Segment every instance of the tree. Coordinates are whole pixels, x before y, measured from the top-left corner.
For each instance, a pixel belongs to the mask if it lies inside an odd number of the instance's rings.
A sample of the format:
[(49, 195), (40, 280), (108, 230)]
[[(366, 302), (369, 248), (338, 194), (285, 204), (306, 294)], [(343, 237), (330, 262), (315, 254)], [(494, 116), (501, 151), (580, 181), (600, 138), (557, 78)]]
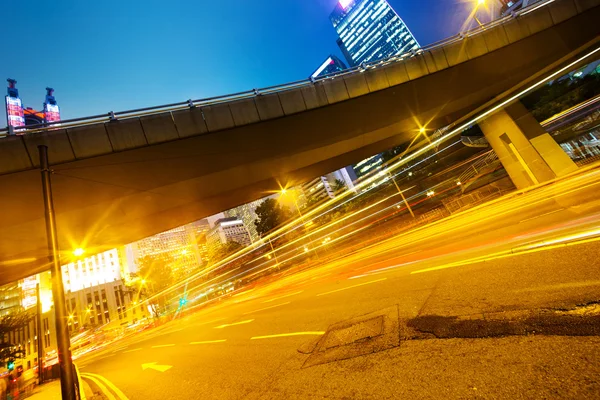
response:
[[(0, 337), (5, 338), (11, 332), (24, 327), (28, 325), (30, 321), (34, 318), (34, 315), (26, 312), (17, 312), (0, 317)], [(25, 349), (20, 349), (17, 345), (8, 342), (0, 341), (0, 364), (5, 367), (8, 363), (13, 362), (17, 359), (25, 357)]]
[(336, 179), (334, 183), (333, 188), (334, 192), (339, 192), (345, 189), (346, 188), (346, 184), (343, 180), (339, 179)]
[[(136, 262), (138, 266), (139, 284), (139, 296), (142, 300), (150, 298), (166, 289), (172, 285), (173, 281), (172, 265), (175, 261), (172, 255), (166, 253), (156, 256), (146, 256), (139, 258)], [(161, 308), (164, 307), (164, 299), (160, 299), (149, 303), (150, 307), (155, 318), (160, 317)]]
[(289, 216), (289, 211), (278, 203), (275, 199), (267, 198), (255, 210), (258, 218), (254, 221), (257, 231), (261, 237), (286, 221)]
[(228, 241), (227, 243), (220, 247), (214, 253), (210, 254), (210, 258), (213, 262), (217, 262), (238, 251), (244, 247), (237, 242), (233, 241)]

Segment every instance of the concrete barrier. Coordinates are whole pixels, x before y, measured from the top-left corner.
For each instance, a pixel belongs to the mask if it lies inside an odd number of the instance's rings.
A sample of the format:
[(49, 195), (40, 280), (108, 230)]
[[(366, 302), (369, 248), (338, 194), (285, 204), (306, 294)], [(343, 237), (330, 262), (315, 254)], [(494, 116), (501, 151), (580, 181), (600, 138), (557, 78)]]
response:
[[(101, 123), (82, 127), (70, 128), (67, 131), (76, 159), (80, 159), (92, 157), (103, 154), (107, 154), (113, 151), (113, 148), (104, 124)], [(50, 162), (54, 162), (51, 158)]]

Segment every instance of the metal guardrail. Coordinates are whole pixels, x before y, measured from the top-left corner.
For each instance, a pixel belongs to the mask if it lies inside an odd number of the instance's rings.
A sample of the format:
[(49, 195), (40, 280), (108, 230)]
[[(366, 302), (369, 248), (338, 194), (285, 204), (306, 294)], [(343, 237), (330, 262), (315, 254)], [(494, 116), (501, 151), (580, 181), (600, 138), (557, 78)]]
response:
[(190, 99), (182, 102), (115, 112), (111, 111), (107, 113), (47, 123), (15, 128), (0, 128), (0, 138), (8, 135), (11, 129), (16, 133), (21, 134), (41, 132), (52, 130), (85, 126), (91, 124), (108, 122), (182, 110), (198, 107), (213, 105), (231, 101), (257, 97), (263, 95), (281, 92), (305, 86), (309, 86), (319, 82), (337, 78), (358, 72), (363, 72), (414, 57), (420, 54), (481, 34), (487, 30), (552, 3), (557, 0), (543, 0), (511, 14), (487, 23), (473, 29), (463, 32), (421, 48), (405, 53), (353, 67), (315, 79), (306, 79), (288, 83), (224, 95), (194, 100)]
[(461, 185), (465, 185), (470, 179), (474, 178), (483, 170), (490, 165), (494, 163), (498, 162), (498, 157), (495, 151), (491, 150), (485, 153), (477, 160), (466, 170), (459, 176), (458, 181)]

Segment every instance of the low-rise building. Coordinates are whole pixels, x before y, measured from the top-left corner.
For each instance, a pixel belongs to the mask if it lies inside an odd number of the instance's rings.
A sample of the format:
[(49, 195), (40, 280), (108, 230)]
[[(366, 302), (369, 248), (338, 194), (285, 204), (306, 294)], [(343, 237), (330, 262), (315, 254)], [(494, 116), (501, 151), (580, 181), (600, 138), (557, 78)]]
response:
[(230, 217), (228, 218), (223, 218), (215, 221), (214, 226), (208, 233), (206, 237), (206, 243), (208, 248), (209, 254), (214, 255), (225, 245), (229, 242), (235, 242), (243, 246), (249, 246), (252, 242), (249, 232), (244, 223), (241, 219), (234, 217)]

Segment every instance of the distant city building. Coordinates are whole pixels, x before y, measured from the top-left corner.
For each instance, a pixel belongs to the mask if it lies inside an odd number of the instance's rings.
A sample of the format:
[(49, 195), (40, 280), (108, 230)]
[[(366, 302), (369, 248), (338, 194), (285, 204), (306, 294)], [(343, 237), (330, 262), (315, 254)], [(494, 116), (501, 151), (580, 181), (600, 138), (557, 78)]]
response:
[[(35, 312), (35, 307), (37, 303), (37, 296), (36, 285), (40, 283), (40, 294), (42, 306), (41, 319), (42, 323), (41, 330), (42, 334), (43, 358), (46, 366), (57, 362), (55, 324), (50, 281), (51, 277), (50, 272), (45, 272), (19, 281), (11, 284), (0, 286), (0, 311), (3, 316), (28, 310)], [(10, 331), (0, 339), (1, 343), (14, 345), (25, 352), (23, 358), (15, 360), (15, 369), (21, 368), (25, 371), (36, 367), (38, 362), (37, 319), (33, 318), (26, 326)]]
[(353, 169), (358, 179), (359, 179), (381, 168), (381, 166), (383, 163), (383, 159), (381, 154), (378, 154), (365, 159), (354, 165), (353, 164)]
[(190, 224), (194, 232), (196, 243), (201, 263), (203, 264), (209, 261), (208, 253), (208, 249), (206, 243), (206, 236), (211, 228), (208, 219), (203, 219)]
[(223, 218), (215, 221), (214, 226), (208, 233), (206, 237), (206, 241), (209, 254), (213, 255), (218, 252), (221, 248), (229, 242), (235, 242), (245, 247), (251, 244), (252, 242), (247, 228), (242, 220), (236, 217), (231, 217), (229, 218)]
[(125, 286), (122, 276), (125, 252), (114, 249), (102, 253), (76, 260), (62, 267), (63, 279), (67, 309), (69, 314), (68, 325), (69, 331), (74, 334), (85, 327), (104, 325), (112, 321), (119, 325), (124, 325), (136, 322), (137, 320), (146, 316), (145, 310), (140, 307), (131, 307), (131, 297)]
[(324, 176), (320, 176), (312, 180), (301, 185), (302, 193), (303, 197), (298, 202), (301, 207), (307, 207), (311, 205), (309, 204), (315, 203), (325, 198), (330, 198), (334, 197), (333, 190), (330, 184), (328, 179)]
[(311, 74), (311, 78), (316, 78), (336, 73), (347, 69), (346, 65), (337, 57), (334, 55), (330, 55), (322, 64), (320, 67)]
[(339, 188), (337, 188), (337, 181), (341, 182), (344, 186), (344, 190), (355, 190), (354, 183), (357, 179), (356, 175), (351, 167), (346, 167), (341, 169), (314, 179), (301, 185), (302, 197), (299, 201), (299, 205), (303, 207), (307, 205), (307, 203), (314, 203), (326, 197), (329, 198), (334, 198), (339, 192)]
[(337, 43), (349, 64), (353, 66), (359, 65), (364, 62), (374, 61), (400, 54), (419, 48), (419, 44), (406, 25), (386, 0), (340, 0), (331, 14), (330, 19), (338, 35)]
[(242, 205), (227, 211), (224, 214), (228, 217), (236, 217), (242, 220), (251, 238), (252, 242), (258, 241), (260, 237), (254, 223), (258, 218), (256, 213), (256, 209), (267, 197)]
[(21, 309), (21, 289), (17, 283), (12, 283), (0, 287), (0, 313), (3, 315), (7, 315), (13, 312)]
[(346, 189), (354, 191), (355, 190), (354, 183), (357, 179), (357, 176), (352, 166), (348, 166), (325, 175), (333, 188), (335, 193), (336, 186), (336, 182), (339, 181), (344, 185)]
[(197, 229), (191, 224), (179, 227), (175, 228), (141, 240), (132, 244), (133, 255), (135, 260), (148, 256), (155, 257), (166, 255), (175, 260), (171, 266), (173, 274), (177, 279), (188, 275), (196, 271), (202, 264), (197, 244), (195, 230)]

